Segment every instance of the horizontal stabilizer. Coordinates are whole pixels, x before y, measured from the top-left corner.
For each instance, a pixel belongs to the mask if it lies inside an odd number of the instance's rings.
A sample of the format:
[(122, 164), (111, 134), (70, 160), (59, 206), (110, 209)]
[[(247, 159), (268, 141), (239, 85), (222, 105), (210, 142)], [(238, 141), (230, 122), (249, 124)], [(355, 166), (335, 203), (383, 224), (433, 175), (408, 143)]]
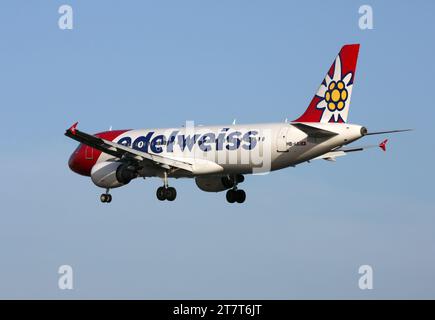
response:
[(337, 133), (322, 129), (312, 126), (302, 123), (292, 123), (293, 126), (306, 133), (308, 136), (316, 138), (330, 138), (337, 135)]
[(329, 161), (335, 162), (337, 157), (345, 156), (346, 154), (346, 152), (342, 151), (333, 151), (326, 153), (313, 159), (313, 160), (322, 159)]

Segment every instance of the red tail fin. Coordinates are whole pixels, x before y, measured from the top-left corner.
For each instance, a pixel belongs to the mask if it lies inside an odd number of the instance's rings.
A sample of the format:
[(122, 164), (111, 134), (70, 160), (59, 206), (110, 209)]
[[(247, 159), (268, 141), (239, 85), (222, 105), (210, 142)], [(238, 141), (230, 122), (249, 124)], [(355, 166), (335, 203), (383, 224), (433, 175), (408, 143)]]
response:
[(304, 114), (298, 118), (295, 122), (347, 122), (348, 114), (355, 74), (360, 44), (350, 44), (342, 47), (338, 55), (334, 61), (315, 95)]

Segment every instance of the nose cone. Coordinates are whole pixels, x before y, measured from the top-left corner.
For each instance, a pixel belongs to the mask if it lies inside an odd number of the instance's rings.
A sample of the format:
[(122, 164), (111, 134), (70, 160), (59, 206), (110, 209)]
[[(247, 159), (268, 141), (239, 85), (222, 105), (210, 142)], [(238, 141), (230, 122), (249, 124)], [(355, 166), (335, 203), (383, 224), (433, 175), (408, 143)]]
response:
[(85, 154), (85, 146), (84, 146), (80, 144), (78, 147), (71, 155), (68, 162), (69, 167), (72, 171), (81, 175), (88, 176), (90, 176), (91, 169), (94, 164), (94, 161), (89, 161), (92, 159), (86, 159)]

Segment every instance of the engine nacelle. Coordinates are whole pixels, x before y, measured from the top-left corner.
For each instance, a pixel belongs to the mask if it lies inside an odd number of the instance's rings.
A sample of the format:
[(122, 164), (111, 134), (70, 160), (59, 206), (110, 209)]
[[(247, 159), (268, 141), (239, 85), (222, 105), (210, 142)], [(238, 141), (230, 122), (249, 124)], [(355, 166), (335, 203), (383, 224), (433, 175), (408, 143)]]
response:
[(132, 179), (136, 178), (137, 175), (134, 170), (130, 168), (127, 164), (120, 162), (106, 161), (95, 164), (92, 168), (91, 173), (91, 178), (94, 184), (100, 187), (105, 188), (115, 188), (120, 187), (129, 183)]
[(199, 188), (200, 189), (207, 192), (219, 192), (227, 190), (233, 187), (236, 179), (236, 183), (240, 183), (244, 181), (244, 175), (237, 175), (234, 177), (220, 176), (206, 177), (196, 177), (195, 180), (196, 183)]

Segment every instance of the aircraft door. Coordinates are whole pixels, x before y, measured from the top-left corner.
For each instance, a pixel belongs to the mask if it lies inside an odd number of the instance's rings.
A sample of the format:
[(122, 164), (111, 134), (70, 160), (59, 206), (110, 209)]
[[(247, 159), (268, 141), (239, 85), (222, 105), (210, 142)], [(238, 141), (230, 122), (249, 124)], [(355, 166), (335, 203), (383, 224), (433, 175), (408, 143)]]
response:
[(287, 126), (283, 127), (282, 127), (279, 132), (277, 138), (277, 151), (280, 152), (288, 152), (289, 150), (289, 146), (287, 142), (288, 136), (289, 127)]

